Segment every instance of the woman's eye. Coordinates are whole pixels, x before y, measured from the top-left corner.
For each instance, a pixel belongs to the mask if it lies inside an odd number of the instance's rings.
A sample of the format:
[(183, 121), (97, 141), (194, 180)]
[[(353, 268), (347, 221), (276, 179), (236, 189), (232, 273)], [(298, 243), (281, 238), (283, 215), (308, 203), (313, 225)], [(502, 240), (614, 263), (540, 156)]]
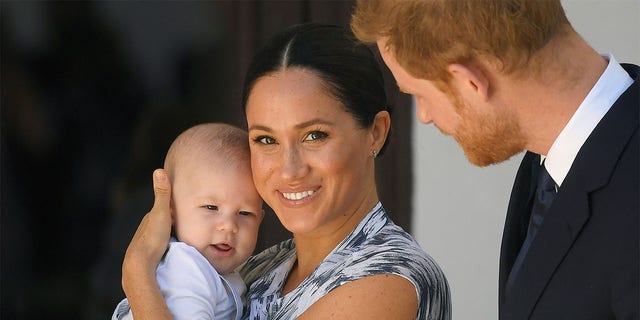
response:
[(218, 207), (214, 205), (205, 205), (204, 207), (208, 210), (217, 211), (218, 209)]
[(320, 140), (324, 139), (328, 137), (328, 134), (324, 132), (320, 131), (312, 131), (305, 137), (304, 141), (311, 141)]
[(259, 136), (254, 139), (255, 142), (268, 145), (271, 144), (275, 144), (275, 139), (271, 138), (273, 137), (265, 136)]

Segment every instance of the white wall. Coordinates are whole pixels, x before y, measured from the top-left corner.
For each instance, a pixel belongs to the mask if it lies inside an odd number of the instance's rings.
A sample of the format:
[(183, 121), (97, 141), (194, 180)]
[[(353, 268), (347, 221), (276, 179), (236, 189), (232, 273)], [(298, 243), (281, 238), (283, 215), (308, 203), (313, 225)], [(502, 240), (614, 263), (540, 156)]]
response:
[[(447, 275), (452, 293), (454, 319), (497, 319), (497, 285), (499, 250), (506, 209), (512, 185), (522, 154), (518, 155), (504, 163), (484, 168), (474, 167), (468, 163), (463, 153), (452, 138), (444, 136), (432, 126), (421, 125), (414, 119), (413, 126), (414, 170), (413, 221), (413, 233), (426, 251), (436, 259)], [(612, 52), (618, 61), (640, 64), (640, 0), (562, 0), (566, 12), (575, 29), (599, 52)]]

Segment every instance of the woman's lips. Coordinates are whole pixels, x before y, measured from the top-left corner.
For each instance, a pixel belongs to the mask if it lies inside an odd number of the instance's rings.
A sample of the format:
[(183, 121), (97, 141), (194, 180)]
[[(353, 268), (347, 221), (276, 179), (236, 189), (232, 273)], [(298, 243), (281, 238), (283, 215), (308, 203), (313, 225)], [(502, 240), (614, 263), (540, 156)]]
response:
[(289, 200), (300, 200), (308, 197), (314, 194), (316, 192), (313, 190), (307, 190), (309, 191), (297, 192), (288, 193), (286, 192), (282, 192), (283, 197)]
[(319, 195), (321, 187), (310, 187), (296, 188), (296, 190), (291, 190), (290, 188), (284, 189), (276, 189), (278, 195), (281, 202), (284, 206), (294, 208), (306, 205), (314, 201), (315, 198)]

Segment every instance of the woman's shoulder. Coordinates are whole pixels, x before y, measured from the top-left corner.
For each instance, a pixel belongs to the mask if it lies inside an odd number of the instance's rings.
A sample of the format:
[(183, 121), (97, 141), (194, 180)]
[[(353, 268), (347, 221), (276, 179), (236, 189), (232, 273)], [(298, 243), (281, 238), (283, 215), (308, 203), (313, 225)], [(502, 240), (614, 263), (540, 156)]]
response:
[(241, 275), (247, 284), (249, 284), (282, 264), (295, 258), (295, 245), (293, 239), (288, 239), (268, 248), (257, 254), (250, 257), (238, 270)]
[(383, 206), (379, 203), (363, 220), (353, 233), (336, 249), (329, 259), (342, 266), (338, 270), (346, 268), (346, 272), (360, 276), (389, 273), (398, 274), (411, 277), (416, 274), (433, 273), (442, 273), (435, 260), (425, 252), (411, 235), (391, 220)]
[(390, 223), (358, 246), (353, 248), (352, 256), (350, 260), (352, 267), (357, 269), (369, 265), (371, 270), (376, 270), (380, 273), (396, 273), (400, 271), (403, 274), (421, 274), (426, 271), (438, 273), (442, 273), (440, 268), (432, 257), (424, 251), (411, 235), (395, 224)]
[(419, 299), (419, 318), (426, 317), (426, 313), (441, 315), (436, 319), (450, 319), (450, 295), (448, 282), (444, 273), (437, 263), (418, 243), (410, 234), (389, 220), (387, 224), (358, 246), (353, 248), (349, 258), (340, 269), (342, 274), (347, 275), (353, 280), (359, 279), (374, 275), (389, 274), (397, 275), (410, 281), (414, 286)]
[(418, 292), (429, 295), (447, 295), (448, 285), (445, 274), (437, 263), (418, 243), (409, 233), (395, 224), (389, 218), (384, 225), (357, 245), (347, 250), (348, 259), (344, 260), (340, 269), (342, 273), (347, 274), (354, 279), (381, 274), (395, 274), (407, 279), (415, 285)]

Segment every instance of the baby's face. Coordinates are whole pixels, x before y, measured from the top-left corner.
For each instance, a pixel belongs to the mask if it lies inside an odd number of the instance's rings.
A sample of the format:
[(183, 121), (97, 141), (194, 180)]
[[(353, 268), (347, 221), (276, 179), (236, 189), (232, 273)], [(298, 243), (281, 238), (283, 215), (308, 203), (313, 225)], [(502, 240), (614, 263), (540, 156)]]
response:
[(221, 275), (231, 272), (251, 255), (255, 248), (259, 226), (263, 218), (262, 201), (254, 186), (249, 163), (224, 163), (210, 159), (201, 162), (193, 159), (181, 163), (175, 170), (172, 193), (175, 232), (178, 239), (196, 248), (215, 268)]

